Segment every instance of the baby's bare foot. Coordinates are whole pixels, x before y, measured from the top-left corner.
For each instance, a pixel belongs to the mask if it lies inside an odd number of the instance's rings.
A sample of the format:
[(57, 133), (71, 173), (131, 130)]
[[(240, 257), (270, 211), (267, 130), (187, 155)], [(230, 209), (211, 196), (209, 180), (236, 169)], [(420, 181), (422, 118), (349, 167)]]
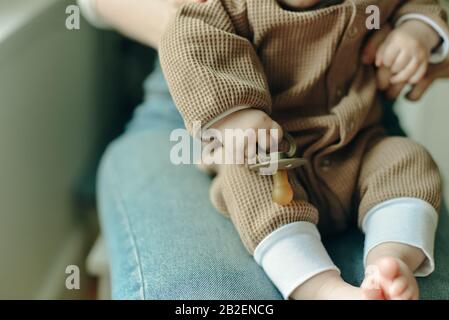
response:
[(314, 277), (306, 282), (294, 291), (291, 297), (296, 300), (360, 300), (367, 299), (367, 300), (378, 299), (368, 290), (361, 291), (363, 289), (352, 286), (344, 281), (336, 271), (328, 271)]
[(376, 295), (378, 299), (397, 300), (417, 300), (419, 296), (419, 291), (417, 283), (412, 271), (410, 269), (404, 262), (399, 259), (390, 257), (384, 257), (375, 261), (372, 265), (368, 266), (365, 279), (362, 285), (363, 294), (372, 298)]

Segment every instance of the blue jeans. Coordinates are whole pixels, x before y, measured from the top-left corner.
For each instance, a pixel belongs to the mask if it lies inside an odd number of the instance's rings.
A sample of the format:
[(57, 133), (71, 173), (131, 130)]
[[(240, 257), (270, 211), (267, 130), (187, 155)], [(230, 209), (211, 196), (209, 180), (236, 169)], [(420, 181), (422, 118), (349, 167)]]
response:
[[(176, 166), (171, 163), (169, 157), (171, 146), (169, 136), (172, 130), (183, 127), (182, 121), (171, 99), (161, 71), (158, 65), (145, 84), (145, 101), (137, 110), (125, 134), (110, 145), (102, 160), (98, 176), (98, 200), (102, 229), (106, 240), (111, 267), (112, 297), (118, 299), (281, 299), (280, 295), (261, 269), (244, 248), (231, 222), (216, 211), (209, 202), (208, 191), (211, 179), (193, 166)], [(346, 281), (358, 285), (363, 278), (362, 254), (363, 250), (363, 235), (355, 228), (336, 238), (324, 242)], [(436, 246), (436, 271), (428, 278), (420, 280), (421, 296), (428, 299), (449, 299), (449, 225), (447, 213), (442, 211)]]

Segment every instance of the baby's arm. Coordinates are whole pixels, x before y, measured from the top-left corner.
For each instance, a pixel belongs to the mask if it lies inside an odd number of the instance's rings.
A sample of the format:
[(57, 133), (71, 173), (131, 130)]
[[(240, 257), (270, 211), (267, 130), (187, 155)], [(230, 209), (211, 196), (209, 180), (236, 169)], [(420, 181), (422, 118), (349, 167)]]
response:
[(387, 77), (392, 72), (391, 83), (395, 84), (402, 83), (409, 83), (414, 84), (423, 78), (427, 70), (429, 62), (434, 63), (442, 62), (447, 56), (449, 49), (449, 31), (446, 21), (446, 13), (435, 0), (412, 0), (408, 1), (403, 1), (392, 18), (397, 27), (379, 48), (376, 58), (376, 65), (384, 69)]
[(245, 20), (246, 15), (245, 1), (227, 0), (209, 0), (205, 3), (186, 5), (180, 9), (175, 19), (162, 39), (160, 47), (160, 60), (174, 100), (184, 119), (187, 128), (192, 134), (197, 135), (193, 128), (194, 122), (201, 122), (202, 127), (215, 125), (221, 127), (243, 126), (235, 121), (228, 123), (232, 118), (231, 113), (248, 108), (245, 113), (258, 111), (257, 115), (264, 115), (266, 119), (271, 110), (271, 98), (265, 74), (254, 48), (248, 38), (246, 33), (248, 29)]

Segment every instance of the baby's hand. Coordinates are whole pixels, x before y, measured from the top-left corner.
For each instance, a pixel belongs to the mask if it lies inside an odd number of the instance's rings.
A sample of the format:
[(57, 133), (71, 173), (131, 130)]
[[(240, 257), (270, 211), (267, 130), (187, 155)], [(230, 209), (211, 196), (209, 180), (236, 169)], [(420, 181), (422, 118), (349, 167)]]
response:
[(390, 82), (393, 84), (406, 83), (415, 84), (421, 80), (426, 73), (428, 66), (428, 62), (432, 49), (438, 45), (440, 39), (438, 34), (435, 30), (425, 23), (418, 20), (409, 20), (392, 31), (382, 45), (378, 49), (376, 57), (376, 67), (389, 69), (392, 75)]
[[(256, 142), (265, 151), (269, 151), (269, 147), (273, 142), (278, 144), (282, 141), (283, 133), (281, 126), (270, 118), (265, 112), (257, 109), (244, 109), (233, 113), (232, 113), (212, 126), (211, 128), (219, 130), (224, 139), (221, 141), (224, 147), (226, 154), (232, 154), (234, 159), (252, 160), (255, 159), (257, 153)], [(245, 138), (243, 139), (235, 139), (235, 141), (231, 143), (225, 139), (225, 129), (236, 129), (233, 134), (238, 134), (238, 131), (244, 132)], [(255, 134), (255, 141), (249, 141), (248, 142), (246, 130), (253, 130)], [(263, 130), (264, 128), (266, 132), (263, 139), (259, 135), (259, 130)], [(247, 143), (252, 142), (252, 146)], [(277, 131), (270, 131), (273, 129)], [(273, 135), (270, 133), (277, 133)]]

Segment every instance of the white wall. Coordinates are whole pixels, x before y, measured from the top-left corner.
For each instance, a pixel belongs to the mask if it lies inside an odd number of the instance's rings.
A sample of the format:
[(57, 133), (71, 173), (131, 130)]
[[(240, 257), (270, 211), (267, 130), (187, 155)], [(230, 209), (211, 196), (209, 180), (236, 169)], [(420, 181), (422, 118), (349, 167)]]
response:
[(16, 0), (0, 2), (0, 298), (56, 298), (64, 289), (65, 265), (69, 263), (84, 263), (80, 259), (87, 237), (86, 222), (74, 204), (73, 193), (80, 177), (98, 150), (102, 129), (114, 107), (97, 91), (107, 79), (112, 79), (114, 71), (105, 69), (107, 61), (101, 54), (105, 47), (112, 46), (100, 34), (83, 23), (80, 31), (68, 31), (65, 27), (65, 7), (75, 1), (57, 0)]

